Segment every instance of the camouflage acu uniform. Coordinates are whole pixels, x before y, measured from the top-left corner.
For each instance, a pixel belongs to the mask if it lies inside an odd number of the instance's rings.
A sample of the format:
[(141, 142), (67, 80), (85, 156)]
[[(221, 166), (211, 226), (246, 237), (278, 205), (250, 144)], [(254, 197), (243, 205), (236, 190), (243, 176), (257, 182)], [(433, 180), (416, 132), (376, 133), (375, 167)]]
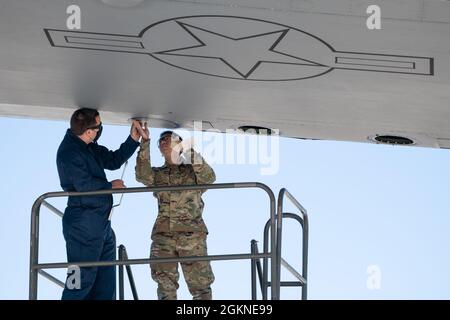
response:
[[(158, 199), (159, 212), (153, 228), (152, 235), (151, 257), (175, 257), (203, 255), (207, 255), (206, 236), (208, 232), (202, 217), (202, 213), (204, 205), (201, 196), (204, 190), (187, 190), (189, 191), (155, 192), (154, 196)], [(213, 170), (203, 159), (200, 154), (190, 149), (185, 155), (191, 159), (191, 164), (170, 165), (166, 162), (163, 167), (151, 167), (150, 162), (149, 141), (143, 141), (137, 157), (136, 172), (136, 180), (148, 186), (170, 186), (204, 184), (209, 184), (215, 182), (215, 174)], [(196, 262), (181, 263), (182, 270), (190, 292), (194, 299), (211, 299), (212, 295), (210, 286), (214, 279), (209, 260)], [(165, 263), (163, 264), (151, 264), (152, 277), (158, 284), (158, 299), (176, 299), (179, 276), (177, 263)]]

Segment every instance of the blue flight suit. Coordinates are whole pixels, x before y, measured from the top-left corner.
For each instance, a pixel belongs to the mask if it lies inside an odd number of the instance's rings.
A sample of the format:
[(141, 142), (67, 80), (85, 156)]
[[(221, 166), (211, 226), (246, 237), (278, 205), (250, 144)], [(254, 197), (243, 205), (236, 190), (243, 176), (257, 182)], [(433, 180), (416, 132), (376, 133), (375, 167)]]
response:
[[(114, 234), (108, 219), (112, 206), (113, 200), (112, 195), (69, 197), (62, 221), (63, 225), (63, 232), (66, 242), (67, 262), (98, 261), (102, 260), (111, 261), (116, 259), (116, 246)], [(61, 186), (64, 191), (89, 191), (111, 189), (113, 185), (107, 181), (104, 169), (113, 170), (119, 169), (134, 153), (139, 144), (129, 136), (119, 149), (113, 152), (104, 147), (94, 143), (87, 144), (68, 129), (66, 134), (58, 149), (57, 156), (57, 165)], [(87, 299), (108, 300), (115, 299), (116, 279), (116, 267), (95, 267), (81, 268), (81, 289), (68, 289), (67, 283), (62, 296), (63, 300), (78, 300)]]

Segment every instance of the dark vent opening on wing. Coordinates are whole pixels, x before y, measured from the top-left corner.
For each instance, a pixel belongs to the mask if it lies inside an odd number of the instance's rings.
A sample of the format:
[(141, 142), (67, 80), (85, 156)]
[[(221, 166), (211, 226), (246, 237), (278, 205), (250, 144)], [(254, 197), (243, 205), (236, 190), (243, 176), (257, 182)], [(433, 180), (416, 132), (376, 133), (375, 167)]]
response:
[(246, 133), (262, 135), (271, 135), (274, 133), (272, 129), (264, 127), (256, 126), (241, 126), (237, 129), (241, 130)]
[(414, 141), (408, 138), (400, 136), (386, 135), (379, 135), (374, 138), (374, 140), (380, 143), (396, 145), (410, 145), (414, 144)]

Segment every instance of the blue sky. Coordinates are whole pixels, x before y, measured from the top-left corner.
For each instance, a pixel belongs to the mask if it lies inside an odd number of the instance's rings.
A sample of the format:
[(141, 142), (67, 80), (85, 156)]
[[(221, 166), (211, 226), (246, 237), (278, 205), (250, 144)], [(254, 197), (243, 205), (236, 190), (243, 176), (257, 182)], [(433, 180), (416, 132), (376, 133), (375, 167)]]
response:
[[(280, 169), (276, 175), (262, 176), (259, 165), (214, 165), (218, 182), (257, 181), (265, 183), (277, 193), (284, 186), (307, 208), (310, 218), (309, 299), (450, 299), (450, 261), (448, 250), (450, 243), (450, 165), (450, 150), (409, 147), (397, 147), (358, 143), (296, 140), (281, 138), (280, 143)], [(42, 193), (60, 190), (55, 161), (56, 151), (69, 122), (0, 118), (2, 183), (1, 187), (0, 240), (2, 244), (2, 263), (0, 267), (0, 299), (28, 299), (28, 286), (30, 210), (35, 199)], [(248, 252), (251, 239), (259, 240), (262, 248), (263, 227), (269, 215), (268, 199), (261, 190), (211, 190), (204, 194), (205, 208), (204, 217), (209, 229), (208, 246), (209, 254), (239, 253)], [(114, 213), (113, 224), (119, 243), (125, 244), (130, 258), (143, 258), (149, 256), (150, 234), (157, 211), (156, 199), (150, 194), (125, 195), (121, 206)], [(248, 260), (212, 263), (216, 279), (213, 285), (213, 296), (217, 299), (250, 299), (250, 265)], [(65, 244), (62, 235), (60, 218), (43, 208), (41, 216), (40, 262), (65, 262)], [(292, 220), (284, 223), (283, 257), (290, 263), (300, 269), (300, 236), (298, 227)], [(149, 266), (133, 266), (139, 296), (143, 299), (156, 299), (156, 286), (150, 276)], [(100, 143), (112, 149), (117, 148), (130, 132), (126, 126), (105, 126)], [(40, 276), (39, 281), (39, 299), (60, 299), (61, 290)], [(375, 290), (367, 288), (367, 267), (376, 265), (380, 271), (380, 288)], [(129, 187), (141, 186), (134, 179), (134, 154), (125, 173), (125, 184)], [(300, 295), (299, 288), (282, 288), (281, 299), (297, 299)], [(153, 165), (161, 165), (163, 161), (153, 141), (152, 150)], [(179, 295), (181, 299), (191, 299), (181, 276)], [(65, 199), (57, 199), (50, 202), (64, 211)], [(106, 173), (110, 180), (120, 178), (121, 170)], [(53, 274), (64, 280), (65, 270), (52, 270)], [(151, 129), (151, 137), (157, 137), (162, 129)], [(284, 271), (281, 278), (288, 280), (293, 279)], [(288, 204), (286, 210), (295, 211)], [(127, 288), (127, 299), (132, 296)]]

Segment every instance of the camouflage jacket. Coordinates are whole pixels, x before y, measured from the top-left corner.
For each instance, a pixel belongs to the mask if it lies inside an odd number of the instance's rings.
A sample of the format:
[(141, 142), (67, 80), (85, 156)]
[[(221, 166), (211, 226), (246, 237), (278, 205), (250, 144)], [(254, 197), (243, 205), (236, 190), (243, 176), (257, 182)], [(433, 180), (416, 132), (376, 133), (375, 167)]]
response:
[[(149, 187), (156, 186), (172, 186), (202, 184), (210, 184), (214, 182), (216, 178), (213, 170), (204, 160), (200, 154), (191, 149), (184, 154), (191, 156), (191, 164), (170, 165), (166, 162), (162, 167), (151, 167), (150, 160), (150, 146), (149, 141), (142, 141), (137, 157), (136, 168), (136, 180)], [(206, 190), (189, 190), (187, 191), (155, 192), (154, 195), (158, 200), (158, 204), (159, 212), (153, 228), (152, 235), (159, 233), (180, 232), (203, 232), (207, 233), (207, 229), (202, 217), (204, 204), (201, 195)]]

